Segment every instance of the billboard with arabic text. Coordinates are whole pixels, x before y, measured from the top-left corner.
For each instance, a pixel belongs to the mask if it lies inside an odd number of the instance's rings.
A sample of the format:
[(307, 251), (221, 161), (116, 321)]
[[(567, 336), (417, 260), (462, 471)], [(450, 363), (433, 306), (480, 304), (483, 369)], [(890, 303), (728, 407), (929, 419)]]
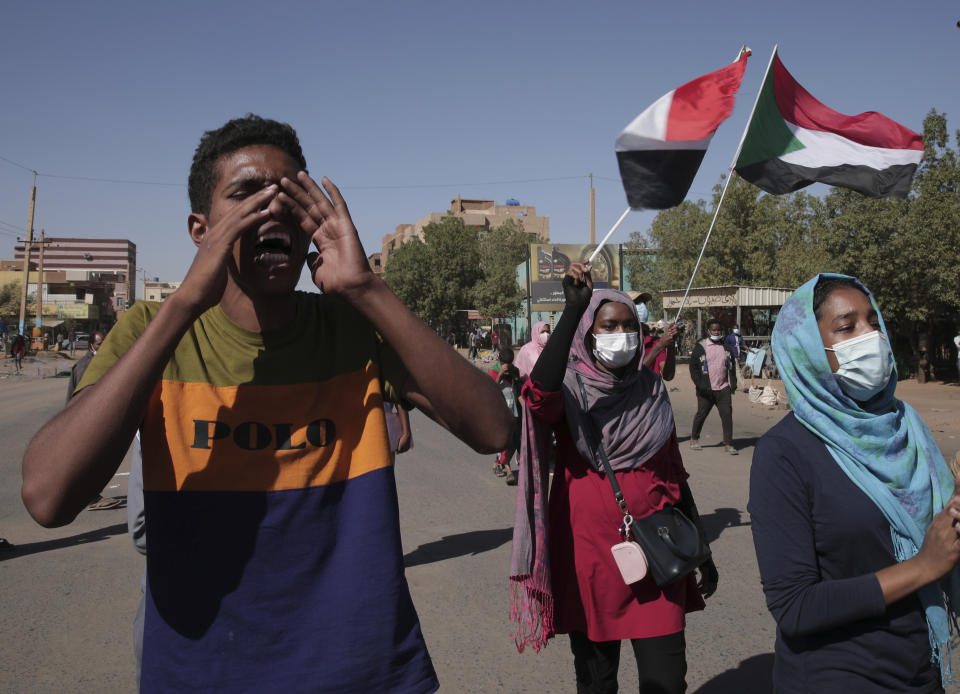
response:
[[(596, 244), (530, 244), (530, 257), (531, 311), (562, 311), (564, 300), (561, 284), (571, 262), (586, 261), (596, 248)], [(595, 288), (621, 289), (620, 277), (621, 275), (619, 245), (604, 246), (593, 262), (592, 276)]]

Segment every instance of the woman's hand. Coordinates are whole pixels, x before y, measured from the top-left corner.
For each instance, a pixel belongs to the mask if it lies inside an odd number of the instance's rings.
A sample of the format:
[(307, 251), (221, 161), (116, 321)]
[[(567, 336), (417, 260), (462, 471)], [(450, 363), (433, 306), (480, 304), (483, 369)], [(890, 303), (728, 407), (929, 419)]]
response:
[(706, 599), (714, 594), (718, 586), (719, 577), (717, 569), (711, 557), (698, 567), (700, 576), (697, 584), (702, 596)]
[(589, 304), (592, 293), (593, 284), (590, 272), (591, 268), (590, 263), (572, 262), (562, 282), (562, 286), (564, 294), (566, 307), (581, 312), (585, 310)]
[(924, 541), (916, 557), (916, 561), (921, 567), (930, 582), (940, 579), (952, 570), (960, 560), (960, 509), (960, 497), (956, 493), (941, 512), (936, 514), (924, 537)]
[(935, 515), (926, 532), (923, 543), (917, 555), (907, 560), (881, 570), (876, 573), (886, 605), (890, 605), (921, 588), (942, 578), (952, 570), (960, 560), (960, 476), (955, 481), (955, 492), (942, 511)]

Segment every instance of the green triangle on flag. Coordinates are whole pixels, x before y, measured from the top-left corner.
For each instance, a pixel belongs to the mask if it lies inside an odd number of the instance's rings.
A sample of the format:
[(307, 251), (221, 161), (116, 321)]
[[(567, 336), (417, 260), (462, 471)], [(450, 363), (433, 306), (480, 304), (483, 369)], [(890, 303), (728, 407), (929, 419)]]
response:
[(788, 128), (776, 102), (774, 90), (774, 70), (768, 70), (752, 119), (739, 156), (735, 165), (737, 169), (756, 163), (780, 157), (790, 152), (804, 149), (805, 145)]

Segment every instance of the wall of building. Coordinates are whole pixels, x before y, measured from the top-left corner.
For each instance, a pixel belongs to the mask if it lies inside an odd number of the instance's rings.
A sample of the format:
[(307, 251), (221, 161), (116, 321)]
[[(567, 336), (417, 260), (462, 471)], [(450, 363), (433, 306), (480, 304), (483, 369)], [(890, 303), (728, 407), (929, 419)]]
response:
[(451, 200), (450, 207), (447, 212), (433, 212), (429, 213), (413, 224), (399, 224), (393, 233), (382, 237), (381, 260), (384, 267), (388, 264), (390, 252), (414, 238), (423, 239), (423, 230), (428, 224), (441, 222), (447, 216), (461, 217), (466, 225), (482, 231), (495, 228), (512, 219), (520, 222), (526, 232), (536, 235), (540, 242), (549, 242), (549, 217), (538, 217), (534, 206), (512, 205), (499, 205), (492, 199), (466, 199), (458, 197)]
[(147, 301), (162, 302), (179, 288), (182, 282), (144, 281), (144, 295), (143, 300)]
[[(107, 239), (46, 237), (43, 260), (45, 275), (47, 270), (66, 271), (68, 281), (109, 283), (113, 285), (110, 292), (113, 307), (123, 309), (133, 301), (135, 294), (136, 245), (127, 239)], [(40, 240), (35, 238), (31, 251), (31, 266), (39, 263)], [(25, 252), (23, 243), (15, 247), (15, 262), (19, 262), (22, 269)]]

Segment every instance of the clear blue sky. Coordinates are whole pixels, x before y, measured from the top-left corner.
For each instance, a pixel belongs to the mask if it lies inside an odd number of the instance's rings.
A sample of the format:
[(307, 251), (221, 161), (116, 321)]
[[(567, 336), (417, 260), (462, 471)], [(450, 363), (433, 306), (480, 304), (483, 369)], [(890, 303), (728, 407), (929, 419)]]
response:
[[(550, 217), (552, 241), (563, 244), (588, 241), (588, 173), (596, 176), (598, 238), (626, 208), (613, 148), (615, 136), (633, 117), (670, 89), (732, 61), (742, 43), (754, 49), (733, 116), (720, 127), (688, 197), (704, 199), (729, 165), (775, 42), (786, 67), (815, 97), (845, 114), (875, 109), (917, 131), (931, 107), (946, 113), (951, 130), (959, 129), (960, 3), (935, 0), (911, 6), (901, 0), (788, 3), (766, 1), (657, 3), (617, 1), (532, 3), (407, 0), (403, 2), (75, 2), (6, 3), (0, 47), (0, 157), (40, 172), (35, 224), (52, 236), (129, 238), (138, 245), (138, 264), (161, 279), (182, 280), (194, 253), (185, 229), (188, 207), (185, 183), (192, 155), (201, 133), (248, 111), (290, 122), (298, 130), (312, 174), (328, 176), (342, 187), (368, 254), (380, 249), (381, 236), (432, 211), (446, 210), (452, 197), (516, 198)], [(0, 159), (0, 257), (12, 258), (16, 235), (24, 236), (32, 173)], [(614, 240), (647, 228), (654, 212), (633, 212)], [(84, 180), (68, 177), (151, 182), (155, 185)]]

